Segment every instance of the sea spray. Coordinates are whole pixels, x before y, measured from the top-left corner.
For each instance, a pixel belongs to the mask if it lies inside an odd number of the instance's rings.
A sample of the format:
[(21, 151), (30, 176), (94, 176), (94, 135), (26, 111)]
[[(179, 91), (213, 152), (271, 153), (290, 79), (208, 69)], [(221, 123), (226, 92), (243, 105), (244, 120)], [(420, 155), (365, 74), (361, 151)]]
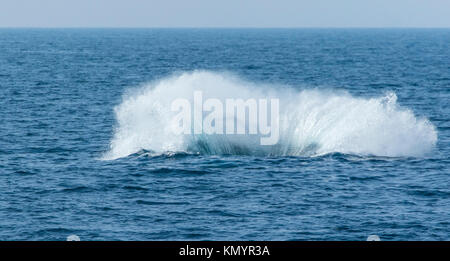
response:
[[(436, 127), (425, 118), (417, 118), (412, 111), (398, 105), (395, 93), (390, 92), (381, 97), (371, 98), (354, 97), (348, 93), (314, 89), (308, 90), (297, 90), (283, 86), (259, 84), (246, 81), (230, 74), (205, 71), (194, 71), (173, 76), (147, 84), (138, 91), (132, 92), (124, 96), (122, 103), (115, 108), (115, 112), (117, 123), (109, 150), (102, 158), (112, 160), (145, 150), (157, 153), (174, 152), (191, 152), (207, 154), (261, 155), (280, 156), (313, 156), (336, 152), (350, 154), (394, 157), (401, 156), (422, 156), (433, 148), (437, 141)], [(264, 146), (259, 143), (260, 135), (238, 135), (194, 133), (190, 135), (176, 134), (172, 131), (176, 112), (171, 110), (171, 103), (176, 99), (182, 98), (193, 102), (194, 91), (201, 91), (205, 99), (211, 98), (223, 101), (230, 98), (247, 100), (252, 99), (275, 98), (280, 100), (279, 117), (279, 141), (276, 145)]]

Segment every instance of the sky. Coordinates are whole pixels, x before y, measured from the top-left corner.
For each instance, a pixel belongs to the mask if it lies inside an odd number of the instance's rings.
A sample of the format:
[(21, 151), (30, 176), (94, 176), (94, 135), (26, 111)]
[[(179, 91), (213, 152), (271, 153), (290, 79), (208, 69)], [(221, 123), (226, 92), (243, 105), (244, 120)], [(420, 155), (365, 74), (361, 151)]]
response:
[(0, 27), (422, 27), (445, 27), (450, 28), (450, 0), (0, 0)]

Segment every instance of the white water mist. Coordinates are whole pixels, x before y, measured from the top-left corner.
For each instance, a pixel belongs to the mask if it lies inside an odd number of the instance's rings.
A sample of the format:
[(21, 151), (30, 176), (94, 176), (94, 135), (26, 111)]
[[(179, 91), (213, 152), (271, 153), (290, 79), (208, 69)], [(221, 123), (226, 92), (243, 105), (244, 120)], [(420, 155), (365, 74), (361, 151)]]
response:
[[(348, 93), (318, 90), (301, 90), (271, 85), (261, 85), (242, 80), (230, 74), (204, 71), (196, 71), (166, 78), (149, 84), (136, 91), (125, 96), (122, 103), (115, 108), (117, 123), (109, 150), (102, 158), (110, 160), (124, 157), (142, 150), (148, 150), (156, 153), (175, 152), (198, 152), (208, 154), (240, 154), (282, 156), (286, 155), (301, 156), (313, 156), (336, 152), (360, 155), (369, 155), (395, 157), (400, 156), (421, 156), (433, 149), (437, 141), (437, 131), (433, 124), (425, 118), (417, 118), (412, 111), (398, 105), (395, 93), (388, 93), (384, 96), (373, 98), (354, 97)], [(249, 99), (278, 98), (280, 107), (279, 142), (272, 146), (263, 146), (259, 144), (260, 135), (212, 135), (198, 134), (186, 135), (173, 133), (173, 118), (176, 113), (171, 110), (171, 103), (177, 98), (188, 99), (192, 104), (194, 91), (202, 91), (204, 98), (218, 99), (224, 102), (228, 99)]]

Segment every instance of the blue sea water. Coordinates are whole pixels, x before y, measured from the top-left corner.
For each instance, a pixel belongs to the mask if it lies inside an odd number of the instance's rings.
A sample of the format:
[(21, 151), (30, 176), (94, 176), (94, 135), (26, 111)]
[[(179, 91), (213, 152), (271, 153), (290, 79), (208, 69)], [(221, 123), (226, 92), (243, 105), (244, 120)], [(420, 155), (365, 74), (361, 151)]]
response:
[[(83, 240), (364, 240), (371, 234), (379, 235), (382, 240), (450, 240), (450, 106), (450, 29), (68, 29), (0, 29), (0, 240), (64, 240), (73, 233)], [(270, 89), (280, 96), (283, 115), (289, 119), (300, 118), (298, 122), (287, 121), (296, 131), (284, 135), (283, 144), (297, 149), (266, 154), (244, 139), (238, 145), (242, 150), (223, 150), (220, 139), (207, 141), (202, 148), (181, 145), (165, 134), (164, 114), (146, 111), (159, 101), (175, 97), (186, 88), (205, 87), (215, 95), (235, 97), (241, 92), (254, 93)]]

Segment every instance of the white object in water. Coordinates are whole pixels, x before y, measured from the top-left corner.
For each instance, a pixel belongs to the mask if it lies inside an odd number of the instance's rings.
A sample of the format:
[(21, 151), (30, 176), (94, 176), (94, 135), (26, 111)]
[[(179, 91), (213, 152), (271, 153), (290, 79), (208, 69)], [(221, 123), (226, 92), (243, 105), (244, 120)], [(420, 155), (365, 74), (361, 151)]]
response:
[(67, 237), (67, 241), (80, 241), (80, 238), (76, 235), (71, 235)]
[(369, 235), (367, 239), (367, 241), (380, 241), (380, 237), (376, 235)]

